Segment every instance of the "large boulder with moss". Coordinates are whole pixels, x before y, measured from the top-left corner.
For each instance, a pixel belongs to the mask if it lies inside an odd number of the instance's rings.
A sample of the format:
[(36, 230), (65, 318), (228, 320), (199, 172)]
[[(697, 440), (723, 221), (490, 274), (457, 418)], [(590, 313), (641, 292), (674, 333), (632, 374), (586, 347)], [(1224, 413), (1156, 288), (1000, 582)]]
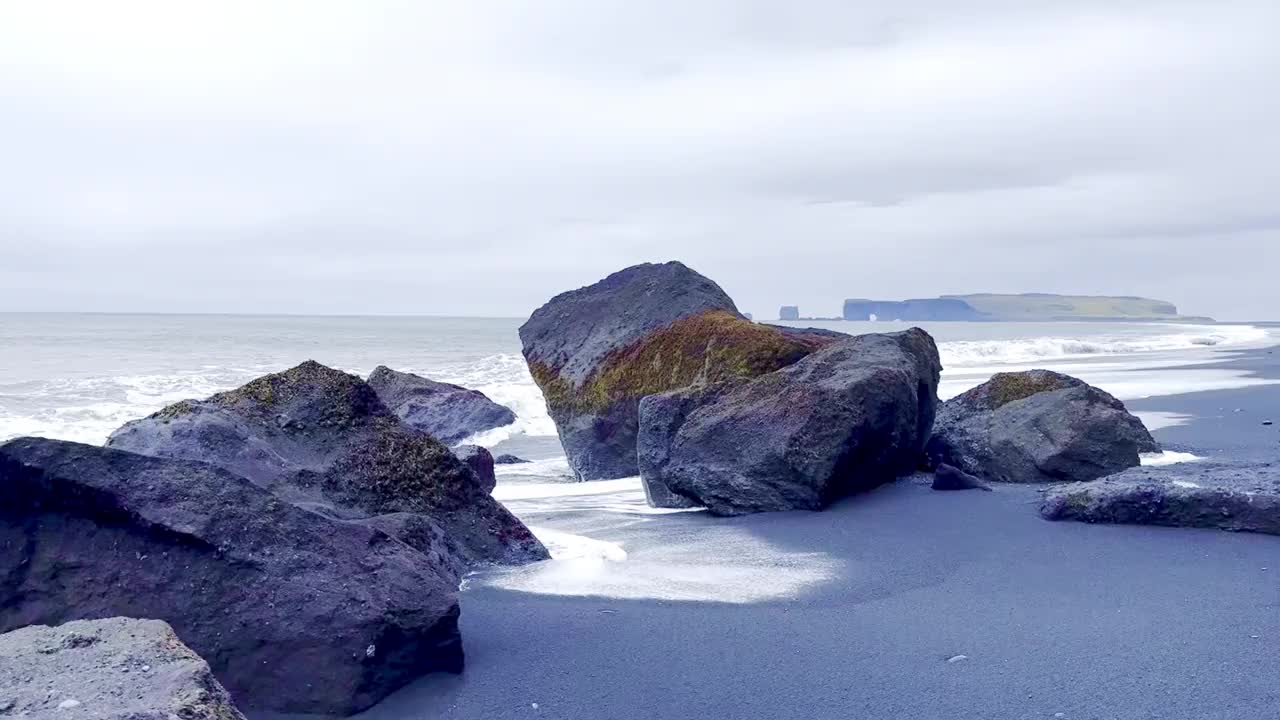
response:
[(839, 498), (883, 484), (916, 469), (933, 424), (941, 366), (933, 339), (920, 329), (903, 332), (857, 336), (832, 344), (789, 366), (753, 379), (647, 397), (641, 404), (642, 478), (651, 501), (666, 493), (721, 515), (788, 510), (818, 510)]
[(182, 640), (208, 662), (214, 674), (243, 708), (284, 712), (345, 715), (364, 709), (417, 677), (433, 671), (460, 671), (463, 659), (457, 624), (456, 580), (421, 552), (363, 523), (339, 521), (298, 507), (243, 478), (206, 463), (150, 457), (108, 448), (37, 438), (22, 438), (0, 445), (0, 579), (0, 633), (30, 625), (121, 616), (160, 619), (170, 624)]
[(1126, 410), (1122, 402), (1105, 392), (1071, 376), (1046, 370), (996, 374), (987, 382), (942, 404), (927, 452), (931, 465), (948, 464), (989, 481), (1035, 483), (1062, 481), (1089, 481), (1139, 465), (1140, 454), (1160, 449), (1140, 420)]
[(423, 431), (448, 445), (452, 445), (477, 434), (514, 423), (517, 418), (512, 410), (491, 400), (480, 391), (448, 383), (435, 381), (410, 373), (393, 370), (385, 366), (378, 366), (369, 377), (368, 381), (385, 405), (411, 427)]
[(1092, 523), (1119, 523), (1219, 529), (1280, 535), (1280, 467), (1273, 464), (1241, 464), (1210, 462), (1156, 467), (1138, 467), (1095, 481), (1056, 486), (1047, 493), (1041, 505), (1041, 515), (1050, 520), (1074, 520)]
[(70, 622), (57, 627), (31, 626), (0, 635), (0, 715), (17, 717), (113, 720), (245, 720), (227, 693), (211, 672), (207, 663), (181, 642), (167, 623), (155, 620), (114, 618)]
[(124, 426), (111, 435), (107, 446), (153, 456), (204, 461), (246, 478), (291, 503), (344, 520), (359, 521), (385, 514), (418, 513), (440, 527), (460, 554), (463, 565), (491, 562), (517, 564), (549, 558), (544, 547), (517, 518), (491, 497), (486, 483), (439, 441), (406, 425), (384, 404), (371, 386), (360, 378), (310, 361), (284, 372), (265, 376), (240, 388), (200, 401), (184, 401)]
[(523, 352), (534, 379), (542, 391), (573, 472), (582, 480), (617, 478), (636, 475), (639, 401), (644, 397), (693, 385), (754, 377), (791, 364), (842, 335), (823, 331), (809, 331), (755, 324), (743, 316), (720, 286), (680, 263), (634, 265), (592, 285), (559, 295), (537, 310), (520, 329)]

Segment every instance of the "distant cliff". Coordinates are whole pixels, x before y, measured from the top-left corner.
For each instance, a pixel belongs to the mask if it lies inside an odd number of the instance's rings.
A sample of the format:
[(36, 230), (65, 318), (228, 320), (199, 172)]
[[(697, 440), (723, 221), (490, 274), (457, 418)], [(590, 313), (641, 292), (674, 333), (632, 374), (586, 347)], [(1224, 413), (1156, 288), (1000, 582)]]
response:
[(866, 320), (870, 319), (916, 321), (973, 321), (990, 319), (963, 300), (950, 298), (937, 298), (933, 299), (913, 299), (902, 301), (882, 301), (862, 299), (849, 299), (844, 302), (843, 316), (845, 320)]
[(1027, 321), (1032, 322), (1065, 321), (1212, 321), (1208, 318), (1180, 316), (1175, 305), (1166, 301), (1130, 296), (1078, 296), (1033, 293), (1029, 294), (989, 294), (945, 295), (938, 298), (897, 301), (881, 301), (862, 299), (845, 300), (843, 315), (845, 320), (867, 320), (873, 316), (880, 320), (926, 321)]

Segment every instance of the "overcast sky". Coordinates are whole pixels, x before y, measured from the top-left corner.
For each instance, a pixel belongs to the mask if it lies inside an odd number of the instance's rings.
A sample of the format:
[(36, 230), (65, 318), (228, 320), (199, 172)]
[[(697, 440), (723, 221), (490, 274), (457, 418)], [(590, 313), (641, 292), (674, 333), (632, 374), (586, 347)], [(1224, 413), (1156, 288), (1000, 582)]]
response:
[(78, 310), (523, 315), (553, 295), (639, 261), (680, 259), (721, 283), (746, 311), (773, 318), (779, 304), (800, 304), (805, 314), (836, 315), (845, 296), (899, 298), (971, 291), (1142, 294), (1175, 301), (1184, 312), (1242, 319), (1280, 318), (1280, 2), (1143, 0), (973, 1), (530, 0), (526, 2), (0, 1), (0, 310)]

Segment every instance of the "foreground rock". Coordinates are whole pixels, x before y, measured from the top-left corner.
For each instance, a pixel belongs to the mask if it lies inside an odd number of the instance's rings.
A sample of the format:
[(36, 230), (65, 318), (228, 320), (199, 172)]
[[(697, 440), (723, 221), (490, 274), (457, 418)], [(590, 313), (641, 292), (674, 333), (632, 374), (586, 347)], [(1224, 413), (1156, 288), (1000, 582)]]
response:
[(455, 581), (423, 554), (379, 531), (358, 523), (336, 521), (294, 506), (245, 479), (208, 464), (149, 457), (111, 449), (37, 438), (21, 438), (0, 446), (0, 576), (0, 633), (33, 624), (53, 625), (79, 619), (124, 616), (163, 619), (204, 659), (237, 702), (248, 708), (286, 712), (348, 714), (366, 708), (418, 676), (435, 670), (460, 671), (462, 663)]
[(246, 478), (293, 504), (346, 520), (361, 520), (388, 513), (416, 513), (439, 525), (468, 565), (489, 562), (519, 564), (548, 558), (547, 551), (525, 526), (489, 495), (490, 487), (437, 440), (407, 426), (384, 405), (371, 386), (358, 377), (309, 361), (287, 371), (259, 378), (240, 388), (202, 401), (183, 401), (119, 429), (108, 439), (108, 446), (154, 456), (204, 461)]
[(796, 509), (816, 510), (845, 495), (873, 487), (915, 470), (932, 427), (937, 402), (936, 393), (941, 367), (935, 343), (923, 330), (914, 329), (903, 332), (852, 337), (818, 351), (790, 366), (751, 380), (692, 389), (646, 398), (641, 402), (641, 476), (650, 500), (660, 504), (669, 492), (681, 502), (702, 505), (721, 515)]
[(495, 459), (486, 448), (473, 445), (463, 445), (454, 449), (455, 454), (475, 475), (485, 491), (491, 493), (496, 486)]
[(1060, 481), (1088, 481), (1140, 465), (1139, 453), (1159, 451), (1156, 443), (1138, 418), (1129, 413), (1120, 401), (1101, 390), (1072, 377), (1047, 370), (1034, 370), (1025, 372), (996, 374), (990, 381), (942, 404), (927, 451), (931, 464), (945, 463), (984, 479), (1002, 482), (1037, 483)]
[(1055, 487), (1048, 492), (1041, 506), (1041, 515), (1050, 520), (1076, 520), (1094, 523), (1117, 523), (1224, 529), (1280, 535), (1280, 466), (1265, 464), (1210, 464), (1190, 463), (1171, 466), (1134, 468), (1110, 477), (1086, 483)]
[(677, 262), (631, 266), (593, 285), (559, 295), (533, 313), (520, 330), (524, 354), (533, 377), (543, 393), (571, 467), (580, 480), (628, 477), (638, 473), (636, 446), (640, 400), (646, 396), (704, 383), (754, 377), (784, 367), (842, 336), (824, 331), (806, 331), (755, 324), (744, 317), (717, 284)]
[(244, 720), (224, 688), (214, 678), (207, 663), (185, 646), (166, 623), (160, 621), (113, 618), (104, 620), (74, 621), (57, 627), (31, 626), (0, 635), (0, 715), (22, 717), (98, 718), (108, 720), (167, 720), (174, 717), (186, 720)]
[(434, 381), (409, 373), (392, 370), (384, 366), (378, 366), (367, 380), (384, 404), (409, 426), (424, 432), (448, 445), (452, 445), (474, 435), (515, 422), (516, 416), (510, 409), (491, 400), (481, 392), (456, 385)]

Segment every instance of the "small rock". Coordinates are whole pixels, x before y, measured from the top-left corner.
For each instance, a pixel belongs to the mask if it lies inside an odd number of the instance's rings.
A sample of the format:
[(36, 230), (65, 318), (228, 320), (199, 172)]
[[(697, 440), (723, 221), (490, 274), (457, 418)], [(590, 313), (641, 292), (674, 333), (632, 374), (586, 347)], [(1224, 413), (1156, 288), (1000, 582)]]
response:
[(81, 705), (81, 702), (73, 698), (69, 698), (58, 704), (57, 709), (62, 710), (66, 710), (75, 708)]
[(968, 659), (968, 656), (961, 654), (950, 657), (945, 661), (952, 664), (964, 661)]
[(525, 464), (530, 462), (529, 460), (510, 454), (500, 454), (493, 460), (497, 464)]
[(932, 490), (947, 491), (971, 489), (979, 489), (991, 492), (991, 487), (976, 477), (948, 464), (942, 463), (936, 468), (932, 485)]
[(1270, 426), (1273, 425), (1273, 421), (1269, 420), (1262, 421), (1262, 425), (1266, 426)]

